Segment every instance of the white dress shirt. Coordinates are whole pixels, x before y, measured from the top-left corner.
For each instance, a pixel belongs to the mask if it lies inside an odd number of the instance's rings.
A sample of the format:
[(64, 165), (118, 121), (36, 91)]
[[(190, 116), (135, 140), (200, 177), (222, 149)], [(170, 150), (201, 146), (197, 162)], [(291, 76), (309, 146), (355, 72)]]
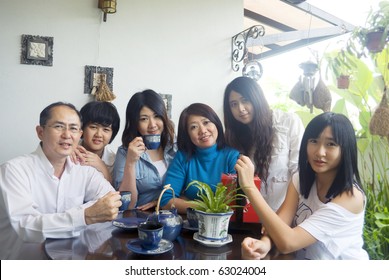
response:
[(39, 145), (36, 151), (30, 154), (18, 157), (5, 163), (0, 166), (0, 255), (1, 259), (7, 258), (12, 255), (13, 247), (8, 250), (2, 245), (11, 244), (16, 245), (22, 241), (35, 242), (41, 242), (47, 238), (68, 238), (79, 235), (80, 231), (86, 226), (84, 215), (84, 210), (107, 193), (114, 190), (110, 183), (104, 179), (102, 174), (92, 167), (73, 164), (68, 157), (64, 171), (60, 179), (54, 176), (54, 169)]

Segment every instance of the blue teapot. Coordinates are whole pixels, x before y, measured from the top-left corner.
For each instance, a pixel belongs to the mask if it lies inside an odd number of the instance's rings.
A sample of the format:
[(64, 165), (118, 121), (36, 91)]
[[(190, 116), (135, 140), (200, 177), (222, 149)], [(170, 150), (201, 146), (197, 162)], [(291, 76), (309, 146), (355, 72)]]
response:
[(163, 239), (166, 239), (170, 241), (174, 241), (179, 235), (181, 231), (183, 225), (183, 221), (182, 217), (178, 213), (175, 207), (173, 202), (172, 209), (168, 210), (160, 210), (160, 201), (164, 192), (169, 189), (173, 192), (173, 201), (175, 196), (174, 189), (170, 187), (170, 184), (165, 185), (159, 197), (156, 208), (156, 212), (152, 214), (148, 219), (153, 221), (162, 223), (164, 225), (163, 232)]

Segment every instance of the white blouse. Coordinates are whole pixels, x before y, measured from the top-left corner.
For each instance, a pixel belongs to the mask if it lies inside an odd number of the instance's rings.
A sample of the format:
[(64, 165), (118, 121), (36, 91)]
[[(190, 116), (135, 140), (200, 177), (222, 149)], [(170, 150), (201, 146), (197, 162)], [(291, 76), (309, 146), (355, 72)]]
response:
[(267, 181), (267, 188), (261, 183), (261, 194), (269, 205), (276, 212), (285, 199), (287, 188), (292, 175), (298, 170), (298, 160), (301, 141), (304, 131), (304, 127), (300, 118), (294, 113), (285, 112), (278, 110), (273, 110), (273, 128), (275, 131), (273, 142), (273, 148)]

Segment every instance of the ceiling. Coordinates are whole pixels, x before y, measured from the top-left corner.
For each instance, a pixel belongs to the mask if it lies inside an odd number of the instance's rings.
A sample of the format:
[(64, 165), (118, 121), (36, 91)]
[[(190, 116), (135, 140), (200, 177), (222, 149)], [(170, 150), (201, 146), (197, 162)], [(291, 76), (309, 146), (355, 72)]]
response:
[[(295, 0), (244, 0), (244, 23), (245, 29), (240, 34), (246, 37), (245, 43), (249, 58), (258, 60), (279, 54), (314, 43), (350, 32), (355, 28), (355, 26), (333, 15), (310, 4), (309, 1)], [(263, 25), (265, 34), (256, 38), (251, 37), (249, 29), (256, 25)]]

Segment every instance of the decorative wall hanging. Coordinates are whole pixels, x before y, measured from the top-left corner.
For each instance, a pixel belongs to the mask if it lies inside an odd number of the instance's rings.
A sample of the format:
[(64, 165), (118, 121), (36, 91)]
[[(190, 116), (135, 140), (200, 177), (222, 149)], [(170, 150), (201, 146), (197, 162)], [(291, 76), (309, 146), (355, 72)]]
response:
[(310, 110), (311, 114), (313, 111), (313, 94), (315, 87), (315, 75), (318, 69), (318, 65), (311, 61), (307, 61), (300, 64), (299, 63), (299, 67), (303, 70), (303, 75), (296, 84), (293, 88), (290, 94), (290, 98), (296, 101), (299, 105), (304, 106), (306, 105)]
[(310, 113), (313, 113), (313, 106), (326, 112), (330, 111), (331, 107), (332, 99), (330, 91), (324, 83), (320, 75), (318, 82), (314, 81), (316, 80), (315, 76), (318, 70), (318, 64), (311, 61), (307, 61), (300, 64), (299, 66), (303, 71), (303, 75), (298, 81), (292, 89), (289, 96), (292, 100), (296, 101), (300, 106), (306, 106), (310, 109)]
[[(255, 39), (260, 36), (264, 36), (265, 30), (262, 25), (255, 25), (239, 33), (232, 37), (232, 46), (231, 67), (236, 73), (240, 68), (239, 64), (247, 57), (248, 50), (247, 47), (247, 40), (250, 38)], [(249, 71), (262, 71), (262, 67), (258, 67), (259, 62), (253, 61), (248, 61), (249, 65), (244, 70), (244, 74), (249, 75)], [(250, 75), (255, 77), (259, 75), (251, 72)]]
[(258, 81), (261, 77), (263, 73), (263, 68), (261, 64), (258, 61), (254, 60), (248, 60), (247, 64), (246, 62), (242, 70), (242, 75), (254, 79), (252, 80)]
[(165, 104), (166, 110), (167, 110), (168, 118), (171, 119), (172, 102), (172, 95), (170, 94), (160, 94), (160, 95), (162, 98)]
[(22, 35), (21, 40), (21, 64), (39, 65), (46, 66), (53, 66), (53, 37), (48, 37), (29, 35)]
[(113, 90), (113, 68), (104, 67), (96, 66), (90, 66), (86, 65), (85, 68), (84, 90), (85, 95), (86, 94), (95, 94), (103, 80), (104, 79), (107, 85), (112, 92)]
[(92, 95), (95, 95), (95, 100), (98, 101), (104, 101), (108, 102), (112, 101), (116, 98), (115, 94), (111, 91), (106, 82), (106, 75), (102, 75), (100, 79), (100, 84), (99, 84), (97, 92), (93, 92)]

